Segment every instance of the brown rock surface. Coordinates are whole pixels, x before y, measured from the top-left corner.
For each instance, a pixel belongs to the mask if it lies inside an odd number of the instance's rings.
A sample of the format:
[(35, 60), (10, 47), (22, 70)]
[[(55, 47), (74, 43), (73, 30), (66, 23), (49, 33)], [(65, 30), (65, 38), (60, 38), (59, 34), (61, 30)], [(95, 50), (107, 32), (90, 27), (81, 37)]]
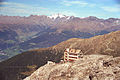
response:
[(24, 79), (25, 80), (120, 80), (120, 57), (113, 58), (112, 56), (102, 55), (85, 55), (85, 56), (77, 61), (73, 62), (59, 63), (57, 64), (53, 63), (47, 64), (41, 67), (30, 76)]

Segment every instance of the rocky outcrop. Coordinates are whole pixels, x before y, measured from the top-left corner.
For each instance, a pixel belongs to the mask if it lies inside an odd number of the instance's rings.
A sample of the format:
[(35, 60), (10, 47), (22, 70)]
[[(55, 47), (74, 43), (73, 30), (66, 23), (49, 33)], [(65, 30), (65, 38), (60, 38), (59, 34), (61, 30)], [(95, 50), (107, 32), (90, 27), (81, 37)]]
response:
[(120, 57), (113, 58), (112, 56), (102, 55), (85, 55), (84, 57), (74, 62), (59, 63), (57, 64), (50, 62), (48, 63), (50, 64), (47, 64), (41, 67), (30, 76), (24, 79), (25, 80), (120, 80)]

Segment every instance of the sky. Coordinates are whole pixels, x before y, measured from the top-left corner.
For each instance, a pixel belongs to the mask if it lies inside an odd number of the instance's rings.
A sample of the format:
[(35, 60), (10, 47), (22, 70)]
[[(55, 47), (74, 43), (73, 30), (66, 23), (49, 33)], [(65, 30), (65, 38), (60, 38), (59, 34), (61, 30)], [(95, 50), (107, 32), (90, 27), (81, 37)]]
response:
[(46, 15), (50, 16), (50, 15), (59, 13), (62, 14), (69, 16), (83, 17), (94, 16), (95, 16), (99, 18), (120, 18), (120, 0), (0, 0), (0, 15), (17, 16), (22, 16), (39, 15)]

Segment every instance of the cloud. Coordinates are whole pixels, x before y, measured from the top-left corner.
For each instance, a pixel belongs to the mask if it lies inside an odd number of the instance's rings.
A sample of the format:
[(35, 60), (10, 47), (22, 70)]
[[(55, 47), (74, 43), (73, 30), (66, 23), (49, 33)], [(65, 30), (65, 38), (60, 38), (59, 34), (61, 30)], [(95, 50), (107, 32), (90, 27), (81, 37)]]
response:
[(13, 14), (27, 14), (28, 12), (27, 11), (23, 9), (19, 9), (7, 7), (0, 7), (1, 12), (0, 13), (4, 13)]
[(33, 6), (24, 4), (12, 2), (1, 2), (0, 4), (4, 4), (2, 5), (12, 7), (16, 8), (14, 7), (19, 8), (36, 8), (45, 9), (47, 8), (40, 7), (33, 5), (31, 5)]
[(88, 3), (84, 1), (71, 1), (66, 0), (62, 1), (62, 4), (66, 6), (77, 5), (85, 6), (89, 4)]
[(0, 4), (3, 4), (5, 6), (1, 6), (0, 9), (0, 14), (9, 15), (25, 15), (23, 16), (34, 14), (43, 14), (47, 12), (49, 10), (47, 8), (41, 7), (34, 5), (28, 5), (19, 3), (9, 2), (0, 2)]
[(1, 6), (3, 6), (3, 4), (1, 4), (1, 3), (5, 1), (6, 0), (0, 0), (0, 7)]
[(73, 1), (69, 0), (62, 0), (61, 4), (67, 6), (73, 6), (71, 5), (82, 7), (87, 7), (85, 6), (90, 7), (95, 7), (97, 5), (95, 4), (86, 2), (83, 0), (71, 0)]
[(78, 16), (78, 14), (72, 11), (66, 10), (64, 11), (56, 11), (55, 10), (54, 15), (56, 12), (62, 14), (69, 16)]
[(1, 3), (5, 5), (3, 6), (1, 6), (0, 9), (0, 14), (14, 16), (28, 16), (32, 14), (33, 15), (49, 15), (57, 13), (60, 13), (66, 15), (71, 16), (75, 15), (73, 16), (77, 16), (77, 14), (73, 12), (68, 10), (66, 10), (62, 11), (64, 10), (54, 9), (55, 10), (51, 9), (42, 7), (34, 5), (28, 5), (19, 3), (9, 2), (3, 2)]
[(120, 9), (117, 7), (112, 7), (104, 6), (106, 7), (101, 7), (104, 11), (111, 12), (120, 12)]

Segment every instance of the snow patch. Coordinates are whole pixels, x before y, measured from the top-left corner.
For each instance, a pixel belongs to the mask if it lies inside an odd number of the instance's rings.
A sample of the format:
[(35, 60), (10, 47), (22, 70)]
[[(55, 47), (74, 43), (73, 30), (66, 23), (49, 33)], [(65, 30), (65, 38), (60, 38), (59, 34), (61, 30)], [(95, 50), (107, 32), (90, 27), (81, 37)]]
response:
[(52, 19), (61, 18), (66, 17), (66, 15), (64, 15), (57, 13), (59, 14), (55, 14), (50, 16), (47, 16)]

